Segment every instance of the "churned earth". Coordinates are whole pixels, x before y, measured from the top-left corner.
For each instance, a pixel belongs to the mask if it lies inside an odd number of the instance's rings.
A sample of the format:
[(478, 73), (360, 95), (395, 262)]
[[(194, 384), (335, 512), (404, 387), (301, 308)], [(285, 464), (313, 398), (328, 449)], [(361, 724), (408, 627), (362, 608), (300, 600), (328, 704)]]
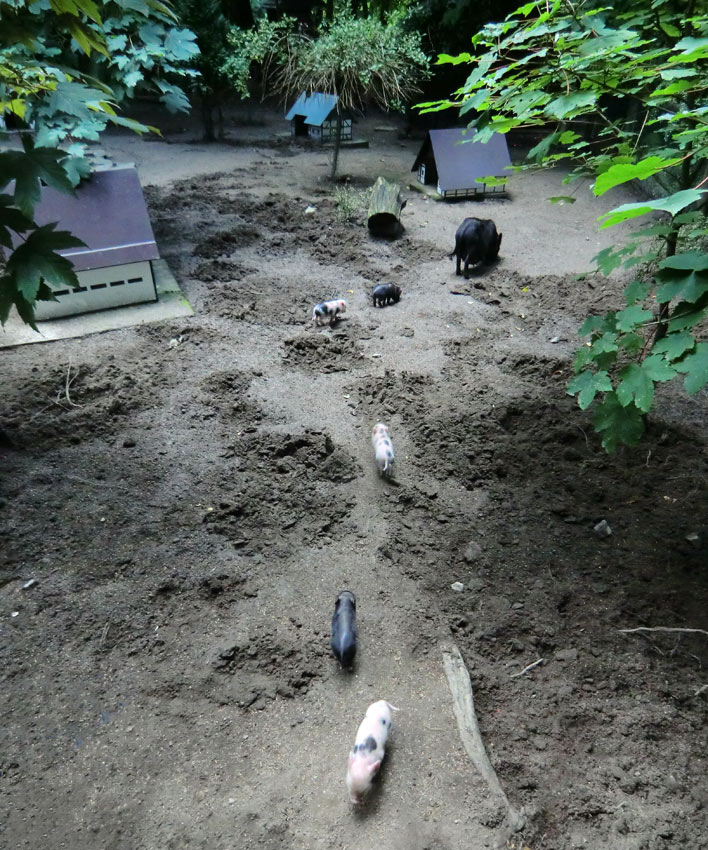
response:
[[(203, 145), (188, 119), (163, 120), (164, 138), (151, 141), (116, 132), (103, 141), (108, 154), (139, 168), (158, 244), (196, 313), (191, 318), (1, 351), (0, 628), (0, 846), (4, 848), (155, 850), (482, 848), (661, 850), (703, 847), (708, 829), (706, 731), (708, 636), (705, 632), (619, 632), (638, 627), (708, 629), (707, 393), (688, 398), (679, 386), (662, 386), (642, 445), (609, 457), (566, 387), (583, 317), (621, 305), (620, 278), (577, 277), (595, 253), (628, 231), (599, 231), (596, 218), (609, 204), (577, 183), (575, 205), (550, 205), (547, 197), (567, 193), (559, 173), (514, 176), (507, 197), (443, 205), (408, 188), (421, 139), (389, 116), (371, 116), (355, 126), (370, 146), (343, 152), (339, 170), (356, 197), (381, 174), (404, 187), (403, 234), (393, 242), (370, 237), (362, 208), (345, 221), (333, 202), (327, 151), (288, 139), (281, 111), (255, 105), (231, 113), (225, 144)], [(521, 833), (506, 830), (503, 810), (463, 750), (442, 661), (442, 648), (458, 646), (470, 671), (481, 734), (508, 799), (527, 819)], [(348, 751), (368, 704), (383, 697), (397, 706), (385, 767), (363, 812), (350, 807), (344, 783)], [(493, 218), (504, 235), (499, 262), (464, 281), (449, 258), (457, 225), (467, 215)], [(336, 595), (346, 587), (357, 595), (360, 643), (354, 672), (341, 671), (329, 651), (329, 624)], [(393, 482), (377, 478), (369, 434), (377, 420), (389, 425), (397, 458)], [(314, 328), (310, 319), (313, 303), (343, 296), (349, 310), (335, 327)], [(403, 288), (399, 304), (374, 309), (369, 291), (384, 280)], [(604, 519), (613, 533), (601, 538), (593, 528)], [(626, 189), (612, 203), (635, 199)]]

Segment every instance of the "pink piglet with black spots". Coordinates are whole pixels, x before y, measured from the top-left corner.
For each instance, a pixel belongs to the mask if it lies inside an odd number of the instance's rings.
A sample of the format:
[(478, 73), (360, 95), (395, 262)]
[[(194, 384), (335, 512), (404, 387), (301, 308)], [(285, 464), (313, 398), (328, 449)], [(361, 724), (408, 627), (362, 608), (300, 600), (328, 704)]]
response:
[(382, 423), (377, 423), (374, 427), (372, 435), (372, 443), (374, 448), (376, 465), (380, 475), (384, 477), (390, 477), (393, 471), (394, 455), (393, 447), (388, 428)]
[(354, 746), (349, 755), (346, 783), (351, 803), (358, 807), (362, 806), (365, 798), (372, 786), (372, 781), (378, 772), (385, 756), (385, 748), (392, 721), (392, 711), (399, 711), (396, 707), (384, 700), (379, 700), (369, 706), (357, 732)]

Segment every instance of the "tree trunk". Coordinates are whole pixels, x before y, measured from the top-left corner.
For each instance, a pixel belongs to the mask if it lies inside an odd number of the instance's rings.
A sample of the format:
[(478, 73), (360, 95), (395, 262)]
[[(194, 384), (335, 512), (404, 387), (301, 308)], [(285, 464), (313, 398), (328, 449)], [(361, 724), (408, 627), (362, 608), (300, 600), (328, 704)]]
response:
[(252, 29), (255, 25), (251, 4), (248, 0), (222, 0), (222, 7), (225, 15), (231, 23), (242, 29)]
[(214, 123), (213, 118), (211, 102), (211, 98), (207, 94), (203, 94), (201, 100), (201, 112), (204, 135), (204, 141), (211, 142), (215, 141)]
[(337, 168), (341, 143), (342, 116), (340, 106), (340, 102), (338, 99), (336, 110), (336, 130), (334, 142), (333, 158), (332, 162), (331, 179), (332, 183), (334, 183), (336, 179)]
[(387, 181), (379, 176), (371, 191), (368, 213), (368, 228), (374, 235), (391, 236), (397, 235), (401, 228), (400, 219), (401, 210), (405, 207), (406, 201), (401, 199), (400, 193), (401, 189), (399, 185)]
[[(668, 334), (668, 323), (670, 319), (670, 305), (668, 301), (660, 305), (657, 326), (651, 344), (651, 348)], [(691, 185), (691, 156), (685, 156), (682, 162), (681, 166), (679, 182), (679, 190), (689, 189)], [(672, 217), (672, 228), (666, 239), (666, 256), (670, 257), (676, 254), (680, 225), (674, 224)]]

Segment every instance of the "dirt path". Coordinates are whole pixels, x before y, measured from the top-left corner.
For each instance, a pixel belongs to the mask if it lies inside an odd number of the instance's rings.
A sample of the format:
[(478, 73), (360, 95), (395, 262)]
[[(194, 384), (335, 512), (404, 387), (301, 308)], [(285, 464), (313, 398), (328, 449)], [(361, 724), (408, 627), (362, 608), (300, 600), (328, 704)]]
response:
[[(230, 144), (204, 148), (183, 132), (152, 143), (117, 134), (104, 143), (110, 154), (139, 166), (159, 246), (195, 309), (194, 318), (3, 352), (1, 527), (6, 558), (0, 577), (1, 707), (5, 719), (0, 759), (0, 846), (41, 848), (209, 848), (488, 848), (507, 845), (502, 814), (461, 748), (439, 648), (455, 640), (472, 674), (478, 716), (490, 757), (513, 805), (525, 807), (528, 826), (508, 847), (649, 850), (699, 846), (708, 828), (705, 755), (707, 643), (704, 635), (626, 636), (616, 629), (638, 625), (706, 626), (706, 393), (687, 400), (678, 387), (663, 388), (646, 442), (636, 451), (605, 457), (585, 417), (564, 393), (581, 318), (619, 303), (618, 281), (573, 279), (614, 236), (594, 229), (604, 205), (581, 186), (575, 206), (549, 206), (543, 199), (560, 191), (551, 174), (514, 178), (509, 199), (442, 206), (406, 189), (405, 235), (394, 243), (370, 239), (362, 222), (339, 223), (326, 181), (328, 155), (275, 138), (279, 116), (265, 112), (266, 123), (231, 125)], [(381, 780), (363, 813), (352, 811), (344, 784), (348, 749), (367, 705), (382, 697), (399, 707)], [(379, 116), (360, 127), (371, 147), (343, 153), (342, 167), (354, 188), (370, 185), (379, 173), (406, 183), (419, 141), (400, 139)], [(465, 283), (447, 257), (456, 226), (466, 214), (493, 217), (504, 234), (500, 263)], [(328, 652), (329, 624), (335, 597), (346, 586), (357, 594), (361, 642), (356, 671), (344, 674)], [(389, 424), (397, 454), (396, 482), (388, 485), (375, 475), (369, 431), (379, 419)], [(310, 326), (312, 304), (330, 295), (349, 299), (347, 317), (334, 330)], [(403, 287), (401, 303), (379, 310), (369, 304), (370, 287), (384, 279)], [(78, 372), (69, 401), (61, 392), (69, 362)], [(613, 536), (600, 540), (592, 531), (604, 518)], [(545, 661), (523, 676), (512, 676), (541, 657)]]

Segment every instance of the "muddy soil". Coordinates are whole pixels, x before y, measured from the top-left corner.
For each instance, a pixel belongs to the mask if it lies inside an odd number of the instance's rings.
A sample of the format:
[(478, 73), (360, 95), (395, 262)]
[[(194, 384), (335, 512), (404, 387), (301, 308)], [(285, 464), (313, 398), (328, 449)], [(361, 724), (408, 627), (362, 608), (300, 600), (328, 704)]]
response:
[[(155, 850), (481, 848), (661, 850), (702, 847), (708, 830), (706, 731), (708, 635), (698, 632), (619, 632), (638, 627), (708, 628), (707, 392), (688, 399), (678, 386), (663, 386), (641, 447), (608, 457), (566, 387), (581, 318), (622, 303), (620, 279), (575, 278), (617, 233), (598, 232), (596, 218), (606, 206), (581, 185), (574, 206), (551, 206), (544, 198), (561, 193), (559, 174), (513, 177), (508, 198), (441, 205), (408, 188), (420, 138), (403, 138), (391, 117), (373, 116), (355, 128), (371, 146), (342, 153), (341, 171), (355, 191), (386, 175), (404, 186), (403, 236), (392, 242), (369, 237), (362, 210), (343, 222), (327, 182), (329, 153), (282, 137), (282, 114), (253, 108), (232, 116), (226, 143), (210, 147), (195, 141), (196, 128), (165, 123), (163, 140), (149, 142), (118, 133), (104, 141), (110, 155), (137, 162), (160, 249), (196, 312), (193, 318), (3, 351), (0, 616), (2, 743), (0, 750), (0, 845), (4, 848)], [(503, 807), (478, 775), (461, 744), (440, 651), (454, 642), (469, 667), (481, 733), (509, 801), (526, 815), (522, 832), (506, 831)], [(344, 783), (348, 752), (368, 704), (383, 697), (398, 707), (383, 770), (363, 812), (350, 807)], [(467, 214), (493, 218), (504, 235), (500, 261), (465, 282), (448, 257), (457, 225)], [(360, 641), (354, 672), (341, 671), (329, 650), (329, 624), (336, 595), (346, 587), (357, 595)], [(392, 482), (377, 477), (369, 435), (377, 420), (389, 424), (397, 459)], [(335, 327), (312, 327), (313, 303), (346, 297), (349, 311)], [(399, 304), (374, 309), (369, 290), (384, 279), (402, 286)], [(601, 538), (592, 529), (604, 519), (613, 533)]]

